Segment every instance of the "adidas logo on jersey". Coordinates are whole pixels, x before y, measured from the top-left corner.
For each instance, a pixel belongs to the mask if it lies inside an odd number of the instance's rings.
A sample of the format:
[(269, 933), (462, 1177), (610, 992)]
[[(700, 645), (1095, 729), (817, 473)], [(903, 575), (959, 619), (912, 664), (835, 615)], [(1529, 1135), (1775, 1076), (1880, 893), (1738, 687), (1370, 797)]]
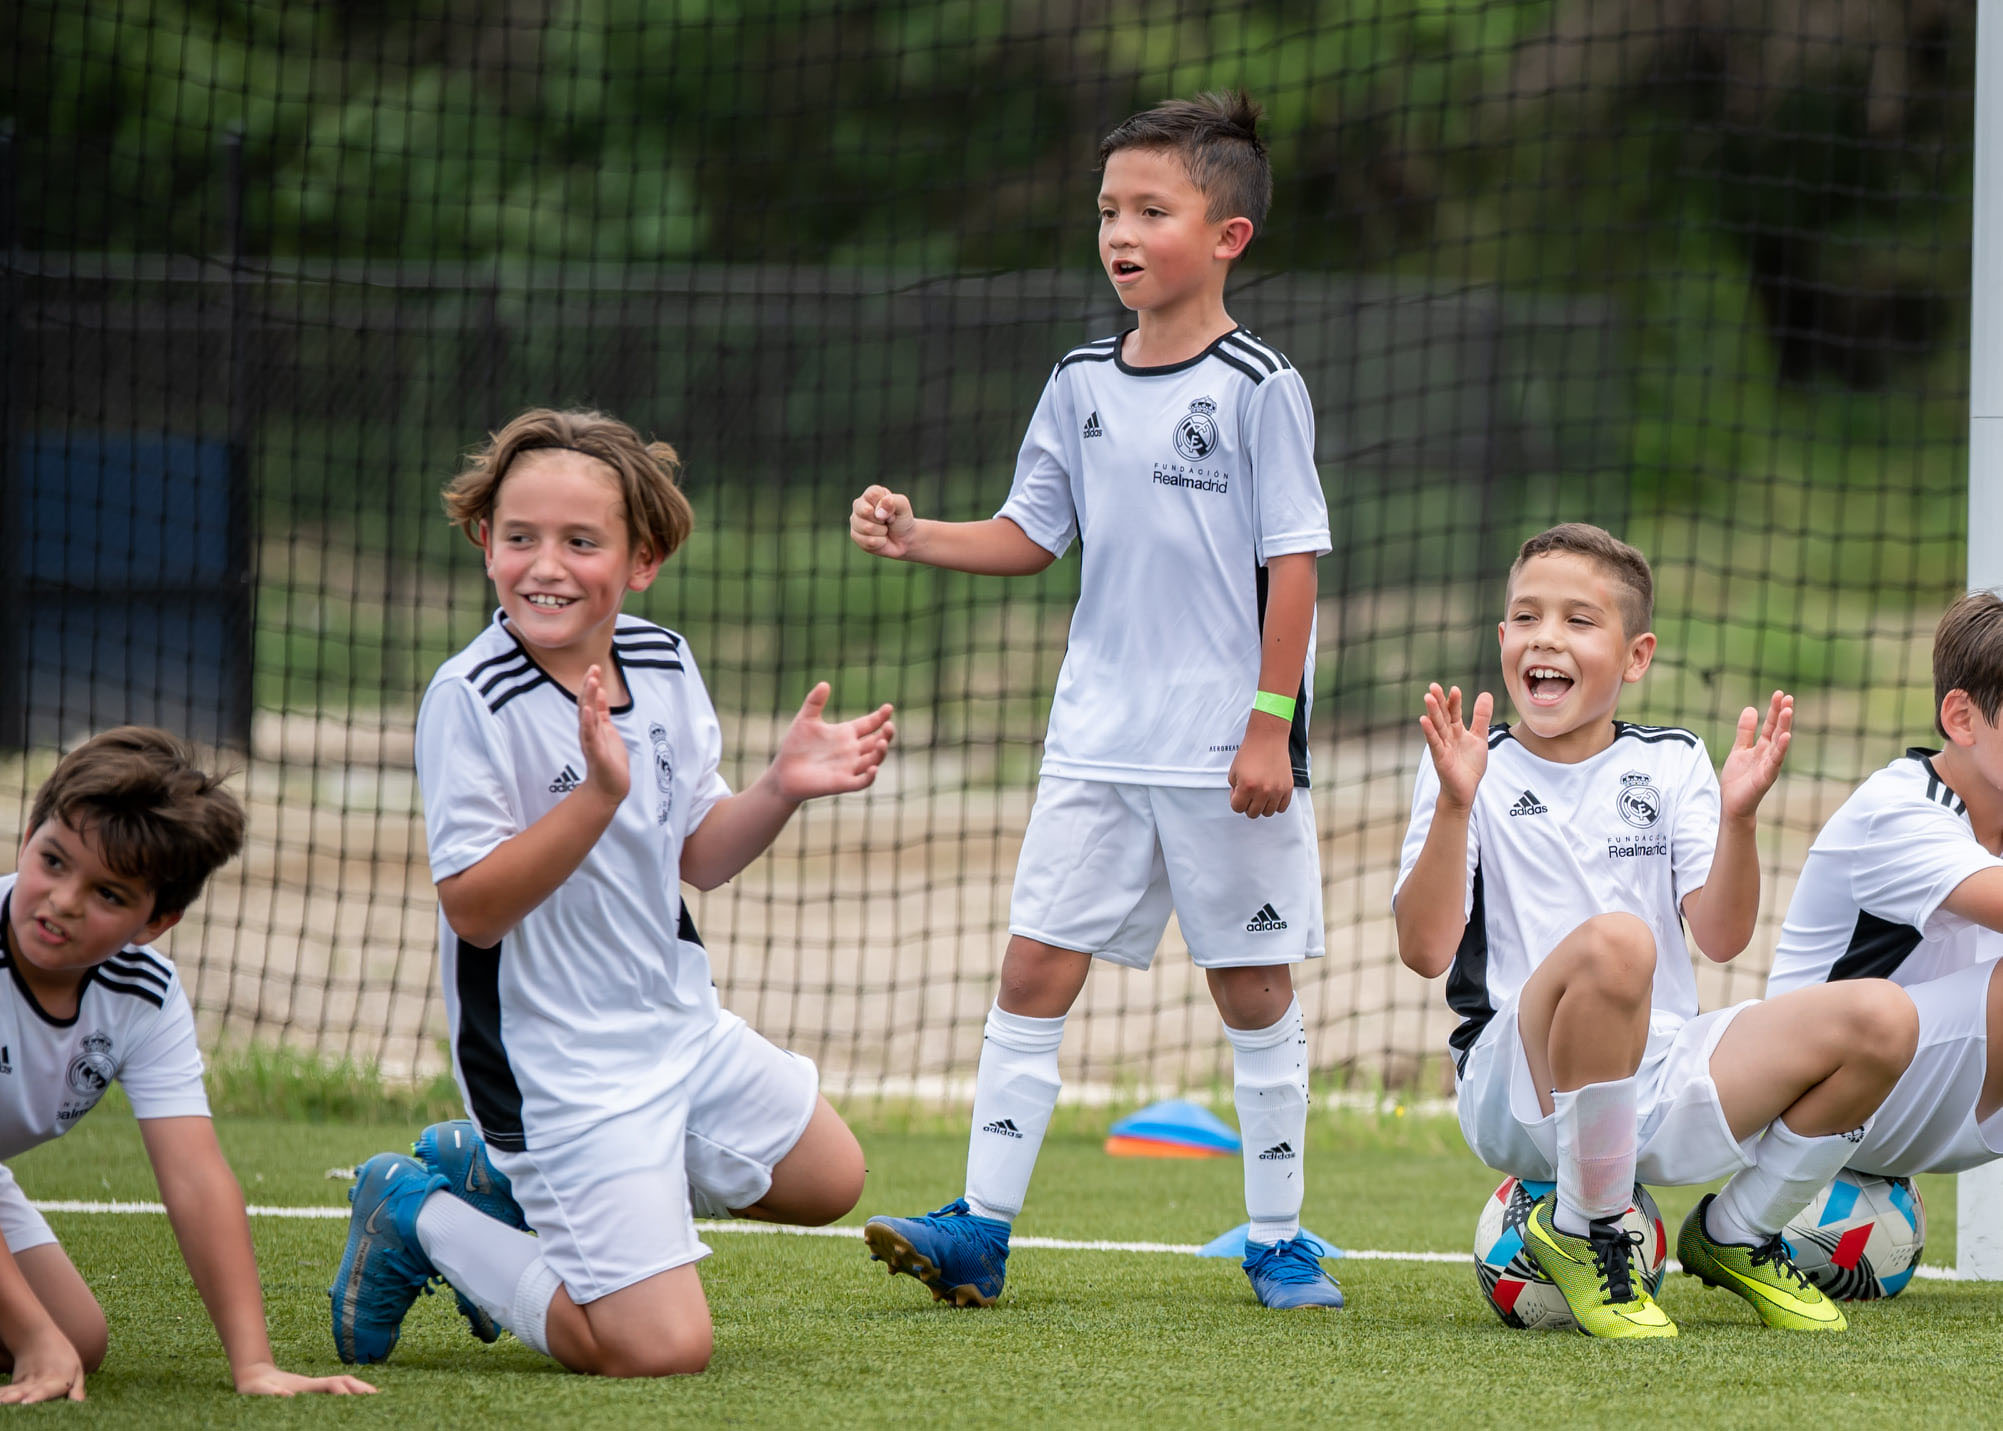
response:
[(982, 1131), (1018, 1140), (1023, 1140), (1024, 1136), (1011, 1119), (1004, 1118), (994, 1121), (983, 1127)]
[(1087, 439), (1104, 436), (1104, 431), (1098, 413), (1094, 410), (1083, 425), (1082, 437)]
[(568, 763), (563, 770), (547, 787), (551, 793), (566, 794), (574, 790), (582, 783), (582, 779)]
[(1527, 788), (1508, 812), (1511, 817), (1548, 813), (1548, 808)]
[(1284, 1160), (1294, 1159), (1296, 1155), (1289, 1143), (1282, 1141), (1259, 1155), (1259, 1161)]
[(1265, 903), (1244, 927), (1249, 932), (1273, 932), (1286, 929), (1288, 926), (1270, 903)]

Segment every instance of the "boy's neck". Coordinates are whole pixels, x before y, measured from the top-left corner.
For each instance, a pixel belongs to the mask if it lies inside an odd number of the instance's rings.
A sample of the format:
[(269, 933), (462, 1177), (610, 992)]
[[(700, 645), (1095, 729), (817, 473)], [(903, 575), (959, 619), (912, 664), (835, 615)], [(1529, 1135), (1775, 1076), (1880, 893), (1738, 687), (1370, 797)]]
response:
[(1933, 768), (1966, 807), (1969, 820), (1976, 839), (1993, 854), (2003, 852), (2003, 793), (1987, 782), (1977, 767), (1970, 751), (1949, 741), (1939, 754), (1932, 757)]
[(12, 910), (10, 901), (7, 919), (0, 921), (0, 946), (4, 947), (7, 960), (43, 1012), (52, 1019), (66, 1020), (74, 1017), (80, 1004), (81, 989), (91, 970), (44, 970), (17, 954), (18, 943), (12, 929)]
[(1125, 341), (1121, 357), (1127, 365), (1137, 367), (1159, 367), (1184, 362), (1199, 356), (1220, 338), (1236, 329), (1237, 325), (1224, 308), (1222, 291), (1205, 290), (1180, 303), (1137, 312), (1137, 327)]
[(1554, 737), (1539, 736), (1520, 720), (1511, 726), (1510, 735), (1534, 756), (1553, 763), (1564, 764), (1580, 763), (1601, 753), (1613, 744), (1617, 731), (1616, 721), (1610, 716), (1588, 722)]
[(543, 671), (574, 697), (582, 690), (590, 666), (599, 666), (608, 702), (615, 707), (626, 704), (628, 697), (619, 669), (613, 658), (613, 643), (610, 629), (605, 633), (602, 646), (595, 639), (588, 647), (570, 647), (554, 651), (537, 647), (524, 638), (519, 628), (510, 626), (514, 638)]

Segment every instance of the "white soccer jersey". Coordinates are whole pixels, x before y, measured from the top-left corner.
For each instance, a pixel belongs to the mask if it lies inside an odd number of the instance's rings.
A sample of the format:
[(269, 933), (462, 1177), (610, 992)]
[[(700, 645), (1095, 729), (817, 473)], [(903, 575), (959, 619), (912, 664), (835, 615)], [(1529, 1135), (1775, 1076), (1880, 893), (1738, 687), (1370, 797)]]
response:
[[(1239, 328), (1187, 362), (1143, 369), (1124, 363), (1119, 336), (1079, 347), (1060, 360), (1045, 387), (1020, 452), (1011, 492), (1000, 511), (1039, 545), (1060, 556), (1076, 537), (1082, 544), (1081, 587), (1049, 721), (1042, 772), (1072, 778), (1173, 786), (1223, 786), (1244, 732), (1259, 677), (1267, 561), (1280, 555), (1331, 550), (1327, 513), (1314, 458), (1314, 418), (1302, 379), (1282, 355)], [(1310, 638), (1290, 747), (1296, 786), (1308, 784), (1306, 735), (1315, 643)]]
[(60, 1020), (45, 1013), (15, 967), (7, 916), (17, 875), (0, 876), (0, 959), (6, 963), (7, 977), (0, 981), (0, 1161), (67, 1133), (98, 1101), (114, 1079), (122, 1083), (139, 1119), (209, 1115), (195, 1026), (190, 1006), (172, 963), (149, 947), (129, 946), (85, 974), (76, 1015)]
[(1802, 867), (1776, 949), (1767, 990), (1769, 997), (1805, 985), (1851, 978), (1885, 977), (1904, 985), (1921, 983), (2003, 954), (2003, 937), (1942, 908), (1944, 899), (1969, 876), (2003, 864), (1977, 841), (1962, 802), (1940, 778), (1929, 759), (1938, 752), (1913, 748), (1870, 777), (1846, 801), (1818, 834)]
[[(718, 1013), (709, 962), (681, 898), (679, 869), (684, 838), (730, 790), (718, 772), (722, 733), (692, 657), (680, 635), (636, 618), (619, 617), (612, 654), (630, 698), (611, 715), (631, 757), (631, 789), (612, 822), (574, 873), (491, 949), (461, 941), (440, 912), (441, 965), (456, 1074), (470, 1111), (487, 1139), (504, 1150), (539, 1148), (663, 1095), (685, 1077)], [(419, 711), (416, 750), (433, 877), (440, 881), (471, 866), (552, 809), (584, 776), (576, 699), (535, 664), (499, 612), (484, 632), (437, 670)]]
[[(1502, 725), (1491, 727), (1489, 764), (1477, 791), (1469, 826), (1465, 904), (1469, 920), (1447, 978), (1449, 1004), (1464, 1020), (1449, 1039), (1458, 1066), (1497, 1009), (1513, 998), (1553, 947), (1591, 916), (1630, 913), (1649, 925), (1658, 948), (1653, 1007), (1687, 1018), (1699, 1012), (1694, 977), (1682, 927), (1681, 902), (1709, 878), (1721, 808), (1718, 782), (1702, 740), (1688, 730), (1616, 722), (1616, 737), (1607, 749), (1584, 761), (1560, 764), (1533, 755)], [(1421, 759), (1393, 902), (1420, 857), (1434, 814), (1440, 786), (1429, 754)]]

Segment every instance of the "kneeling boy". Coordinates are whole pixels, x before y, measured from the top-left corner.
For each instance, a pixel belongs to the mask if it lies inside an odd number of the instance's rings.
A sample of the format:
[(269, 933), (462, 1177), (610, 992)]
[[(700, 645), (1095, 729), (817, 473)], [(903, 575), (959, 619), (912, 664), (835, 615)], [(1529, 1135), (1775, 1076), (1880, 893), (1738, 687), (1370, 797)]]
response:
[(1430, 687), (1421, 724), (1432, 758), (1420, 768), (1394, 903), (1402, 961), (1425, 977), (1448, 973), (1447, 998), (1464, 1020), (1450, 1039), (1458, 1073), (1460, 1122), (1473, 1152), (1494, 1169), (1557, 1184), (1530, 1216), (1525, 1244), (1590, 1335), (1668, 1337), (1677, 1330), (1630, 1268), (1631, 1248), (1620, 1225), (1635, 1181), (1683, 1185), (1731, 1175), (1722, 1193), (1705, 1197), (1683, 1225), (1677, 1251), (1685, 1270), (1745, 1298), (1767, 1326), (1842, 1330), (1843, 1313), (1795, 1270), (1779, 1232), (1847, 1160), (1854, 1131), (1891, 1089), (1916, 1034), (1913, 1007), (1889, 984), (1831, 986), (1700, 1015), (1681, 922), (1710, 959), (1731, 960), (1751, 939), (1760, 899), (1755, 810), (1779, 773), (1791, 726), (1792, 698), (1775, 692), (1764, 724), (1746, 708), (1721, 775), (1714, 774), (1702, 741), (1690, 731), (1615, 720), (1621, 687), (1641, 680), (1652, 660), (1652, 575), (1642, 554), (1596, 527), (1565, 523), (1525, 542), (1512, 568), (1499, 632), (1505, 685), (1521, 720), (1490, 729), (1491, 696), (1479, 695), (1464, 725), (1460, 691)]

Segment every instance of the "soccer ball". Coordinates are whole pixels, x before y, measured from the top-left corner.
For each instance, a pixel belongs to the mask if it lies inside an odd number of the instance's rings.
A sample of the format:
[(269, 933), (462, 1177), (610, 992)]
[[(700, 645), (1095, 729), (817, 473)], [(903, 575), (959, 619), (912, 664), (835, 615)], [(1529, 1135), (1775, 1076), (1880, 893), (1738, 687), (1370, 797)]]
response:
[(1921, 1260), (1926, 1223), (1922, 1198), (1912, 1181), (1845, 1170), (1789, 1223), (1782, 1234), (1797, 1269), (1828, 1296), (1846, 1302), (1896, 1296), (1909, 1282)]
[[(1531, 1259), (1524, 1245), (1524, 1225), (1536, 1201), (1555, 1187), (1551, 1182), (1527, 1182), (1512, 1176), (1506, 1179), (1484, 1203), (1477, 1224), (1474, 1246), (1474, 1265), (1483, 1294), (1505, 1324), (1519, 1329), (1569, 1329), (1577, 1326), (1562, 1295)], [(1658, 1208), (1647, 1190), (1637, 1183), (1632, 1202), (1623, 1219), (1624, 1227), (1643, 1236), (1634, 1264), (1651, 1296), (1659, 1288), (1667, 1264), (1667, 1236)]]

